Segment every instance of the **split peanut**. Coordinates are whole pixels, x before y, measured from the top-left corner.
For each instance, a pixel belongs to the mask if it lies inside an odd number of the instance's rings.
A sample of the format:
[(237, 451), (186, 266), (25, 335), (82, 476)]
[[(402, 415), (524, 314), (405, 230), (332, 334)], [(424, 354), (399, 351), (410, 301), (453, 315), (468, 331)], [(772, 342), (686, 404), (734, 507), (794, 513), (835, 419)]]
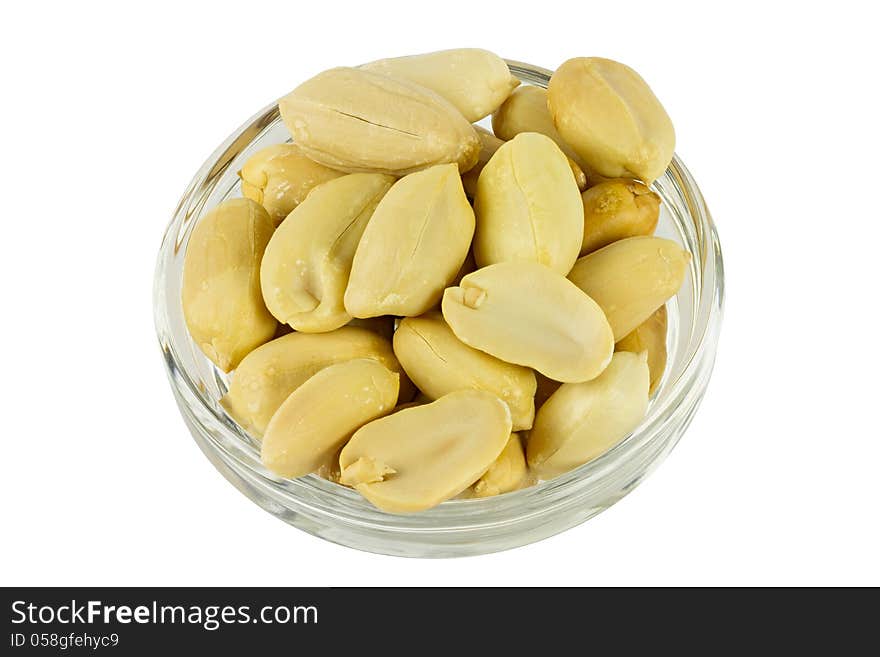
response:
[(527, 453), (529, 466), (542, 478), (551, 478), (588, 462), (614, 446), (637, 426), (645, 415), (648, 401), (649, 376), (645, 353), (617, 352), (601, 376), (588, 382), (563, 384), (547, 401), (537, 414), (535, 424), (530, 434)]
[(403, 319), (395, 333), (393, 341), (394, 352), (402, 366), (416, 386), (434, 400), (454, 390), (475, 389), (491, 392), (510, 407), (514, 431), (531, 428), (534, 417), (535, 375), (531, 369), (505, 362), (469, 346), (458, 339), (439, 313), (429, 313), (420, 317)]
[(464, 173), (476, 163), (480, 144), (473, 127), (451, 103), (429, 89), (401, 78), (394, 78), (362, 69), (336, 68), (322, 73), (301, 85), (279, 101), (280, 113), (294, 140), (308, 157), (328, 167), (349, 172), (376, 172), (402, 175), (437, 164), (454, 163)]
[(275, 224), (280, 224), (305, 198), (314, 187), (344, 174), (314, 162), (304, 155), (299, 147), (294, 144), (285, 143), (270, 146), (260, 150), (247, 160), (240, 171), (242, 195), (255, 201), (264, 207)]
[(355, 253), (344, 301), (346, 311), (352, 316), (362, 318), (384, 315), (413, 316), (427, 311), (439, 301), (445, 288), (454, 278), (467, 257), (474, 228), (474, 213), (466, 199), (458, 173), (454, 165), (439, 165), (402, 178), (393, 185), (376, 208), (365, 230)]
[(393, 177), (382, 174), (351, 174), (320, 185), (291, 214), (276, 230), (266, 249), (260, 272), (261, 287), (267, 307), (278, 320), (301, 332), (327, 332), (343, 326), (352, 318), (344, 306), (344, 298), (357, 246), (378, 203), (394, 182)]
[(691, 255), (673, 241), (654, 237), (633, 237), (615, 242), (578, 260), (568, 278), (598, 303), (602, 309), (613, 331), (615, 340), (620, 340), (643, 322), (679, 290), (685, 277)]
[(261, 444), (261, 457), (264, 464), (275, 473), (291, 478), (299, 477), (326, 468), (332, 468), (338, 452), (354, 432), (366, 423), (391, 411), (396, 404), (399, 386), (399, 376), (374, 359), (356, 359), (332, 365), (321, 370), (292, 392), (273, 415), (268, 425)]
[[(252, 351), (240, 364), (233, 373), (228, 391), (221, 401), (228, 413), (247, 431), (256, 437), (261, 437), (273, 415), (290, 394), (317, 372), (330, 365), (360, 358), (373, 358), (394, 372), (404, 374), (393, 352), (390, 342), (373, 332), (362, 328), (343, 327), (332, 332), (317, 334), (294, 332), (271, 341)], [(412, 395), (411, 383), (400, 378), (401, 400), (408, 400)]]
[(642, 78), (630, 68), (614, 60), (581, 57), (568, 60), (560, 66), (551, 78), (548, 90), (548, 104), (554, 125), (565, 142), (571, 146), (577, 156), (592, 169), (607, 177), (635, 177), (649, 183), (661, 176), (671, 161), (675, 144), (675, 133), (670, 119), (662, 105)]
[(564, 277), (544, 266), (533, 262), (506, 262), (485, 267), (463, 278), (459, 287), (448, 288), (444, 294), (442, 305), (443, 316), (455, 334), (462, 342), (504, 361), (530, 367), (557, 381), (585, 381), (598, 376), (607, 365), (613, 352), (612, 330), (598, 304)]
[(249, 199), (234, 199), (221, 203), (204, 217), (193, 230), (186, 250), (181, 298), (185, 320), (191, 336), (201, 349), (221, 370), (230, 371), (252, 350), (271, 339), (276, 329), (276, 321), (266, 308), (259, 290), (259, 273), (262, 257), (273, 231), (271, 219), (262, 207)]
[(427, 509), (457, 495), (473, 483), (489, 468), (502, 452), (510, 437), (511, 421), (508, 407), (494, 395), (483, 391), (469, 390), (450, 393), (431, 403), (406, 409), (370, 423), (358, 430), (340, 454), (341, 483), (352, 486), (380, 509), (396, 513), (413, 512)]
[(569, 272), (579, 254), (578, 236), (582, 236), (584, 223), (583, 208), (576, 183), (565, 156), (549, 138), (537, 133), (522, 133), (500, 147), (480, 173), (474, 200), (476, 227), (474, 238), (474, 254), (477, 265), (481, 267), (506, 261), (528, 261), (542, 264), (563, 275)]

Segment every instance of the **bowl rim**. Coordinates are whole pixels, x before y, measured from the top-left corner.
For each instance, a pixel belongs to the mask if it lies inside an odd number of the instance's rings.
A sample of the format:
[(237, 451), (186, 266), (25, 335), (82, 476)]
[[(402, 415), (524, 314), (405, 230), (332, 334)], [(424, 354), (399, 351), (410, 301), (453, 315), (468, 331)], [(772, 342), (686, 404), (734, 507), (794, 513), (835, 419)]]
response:
[[(204, 199), (193, 196), (221, 174), (231, 162), (230, 152), (243, 143), (250, 143), (278, 120), (277, 104), (272, 102), (243, 123), (206, 159), (185, 190), (164, 233), (154, 280), (154, 309), (157, 334), (171, 382), (179, 403), (189, 405), (196, 399), (198, 423), (210, 422), (211, 434), (224, 436), (227, 442), (213, 440), (223, 459), (242, 473), (255, 477), (260, 484), (275, 489), (273, 494), (290, 505), (352, 526), (362, 525), (393, 532), (466, 532), (483, 529), (489, 525), (520, 522), (535, 514), (547, 513), (550, 507), (570, 505), (586, 499), (624, 461), (637, 459), (683, 408), (685, 428), (704, 393), (714, 360), (723, 311), (724, 283), (723, 262), (717, 230), (695, 180), (676, 154), (664, 176), (686, 193), (694, 211), (689, 213), (700, 238), (702, 259), (711, 270), (702, 273), (694, 258), (691, 264), (695, 288), (699, 284), (701, 319), (696, 347), (689, 352), (683, 369), (675, 379), (662, 381), (642, 423), (635, 431), (597, 458), (555, 478), (532, 486), (489, 498), (449, 500), (430, 510), (412, 514), (391, 514), (376, 509), (355, 491), (313, 475), (293, 480), (279, 478), (263, 468), (256, 449), (256, 465), (253, 460), (254, 444), (197, 381), (182, 363), (176, 338), (168, 325), (168, 312), (181, 312), (172, 305), (181, 301), (167, 298), (161, 289), (169, 248), (176, 254), (181, 245), (180, 236), (192, 230), (186, 225), (204, 210)], [(518, 61), (506, 60), (512, 73), (522, 81), (546, 88), (552, 71)], [(709, 289), (703, 285), (704, 274), (712, 280)], [(186, 393), (177, 384), (182, 381)], [(664, 444), (659, 449), (672, 449)]]

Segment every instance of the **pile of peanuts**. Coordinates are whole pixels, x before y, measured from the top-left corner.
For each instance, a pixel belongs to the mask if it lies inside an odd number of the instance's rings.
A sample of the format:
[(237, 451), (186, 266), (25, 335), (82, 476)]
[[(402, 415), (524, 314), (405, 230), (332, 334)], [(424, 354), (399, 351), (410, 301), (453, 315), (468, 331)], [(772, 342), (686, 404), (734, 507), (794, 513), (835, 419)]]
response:
[[(548, 89), (520, 85), (501, 58), (481, 49), (460, 49), (378, 61), (355, 68), (330, 69), (305, 82), (279, 101), (280, 114), (293, 140), (254, 152), (240, 170), (242, 198), (225, 200), (200, 219), (189, 237), (184, 260), (182, 306), (193, 343), (220, 369), (232, 375), (222, 404), (230, 416), (260, 444), (262, 462), (273, 473), (290, 479), (314, 473), (356, 490), (379, 509), (395, 513), (420, 512), (456, 496), (485, 497), (509, 492), (564, 473), (606, 452), (639, 426), (666, 364), (667, 301), (681, 288), (691, 256), (673, 241), (654, 237), (662, 200), (648, 187), (672, 161), (675, 138), (670, 118), (645, 82), (630, 67), (602, 58), (574, 58), (553, 73)], [(491, 115), (492, 132), (473, 124)]]

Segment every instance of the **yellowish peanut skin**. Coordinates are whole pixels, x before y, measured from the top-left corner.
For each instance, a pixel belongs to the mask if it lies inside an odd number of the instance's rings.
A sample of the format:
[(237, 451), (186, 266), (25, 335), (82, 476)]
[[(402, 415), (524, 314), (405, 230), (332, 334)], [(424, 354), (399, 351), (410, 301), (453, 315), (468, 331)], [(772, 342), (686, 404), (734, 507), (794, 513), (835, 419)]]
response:
[(480, 498), (498, 495), (516, 490), (521, 487), (527, 479), (528, 471), (525, 454), (519, 434), (513, 433), (504, 449), (498, 457), (489, 468), (472, 487), (474, 497)]
[(380, 202), (364, 232), (354, 257), (348, 285), (344, 297), (345, 310), (352, 316), (364, 318), (382, 315), (415, 316), (427, 311), (439, 301), (445, 287), (453, 280), (466, 258), (474, 229), (474, 213), (465, 196), (455, 165), (439, 165), (410, 175), (397, 181)]
[(472, 126), (452, 104), (431, 90), (408, 81), (390, 77), (362, 69), (341, 67), (326, 71), (305, 82), (279, 101), (280, 114), (295, 142), (309, 158), (331, 168), (349, 172), (370, 172), (403, 175), (438, 164), (453, 163), (464, 173), (477, 162), (480, 143)]
[(526, 85), (516, 89), (492, 116), (493, 133), (500, 139), (504, 141), (512, 140), (515, 136), (524, 132), (536, 132), (544, 135), (553, 140), (568, 158), (580, 190), (582, 190), (605, 179), (584, 165), (575, 152), (562, 138), (555, 126), (547, 104), (547, 90), (536, 86)]
[(620, 240), (579, 259), (569, 274), (569, 279), (598, 303), (604, 312), (613, 331), (615, 341), (619, 341), (651, 316), (657, 309), (678, 292), (685, 277), (691, 256), (672, 240), (648, 236), (642, 236)]
[(589, 382), (563, 384), (538, 411), (534, 427), (530, 433), (527, 448), (527, 463), (540, 479), (549, 479), (586, 463), (606, 452), (633, 431), (644, 418), (648, 402), (649, 375), (646, 355), (618, 351), (602, 375)]
[[(482, 170), (494, 154), (505, 142), (480, 126), (474, 126), (481, 143), (481, 148), (477, 163), (472, 169), (462, 175), (462, 183), (468, 197), (473, 198), (476, 192), (478, 178)], [(587, 187), (587, 179), (586, 175), (579, 165), (568, 156), (567, 160), (579, 190), (583, 192)]]
[(471, 48), (462, 48), (380, 60), (363, 65), (363, 69), (397, 78), (405, 79), (432, 90), (453, 104), (469, 122), (473, 123), (495, 111), (519, 84), (519, 80), (511, 74), (504, 60), (489, 51)]
[(453, 391), (471, 389), (484, 390), (497, 396), (509, 406), (514, 430), (529, 429), (532, 425), (534, 413), (535, 375), (531, 369), (507, 363), (466, 345), (457, 338), (439, 313), (432, 312), (422, 316), (403, 319), (394, 335), (393, 344), (395, 355), (415, 385), (433, 400)]
[(189, 239), (184, 260), (181, 299), (184, 316), (191, 337), (207, 357), (223, 371), (232, 370), (250, 351), (273, 338), (277, 323), (265, 306), (259, 288), (259, 270), (264, 251), (275, 227), (264, 209), (250, 199), (232, 199), (219, 204), (197, 223)]
[(394, 182), (395, 178), (382, 174), (350, 174), (330, 181), (315, 188), (306, 200), (302, 202), (276, 230), (266, 249), (260, 270), (261, 288), (267, 307), (278, 320), (304, 332), (328, 332), (345, 325), (352, 317), (345, 310), (343, 301), (355, 252), (362, 235), (378, 203)]
[(647, 360), (650, 376), (650, 382), (649, 395), (653, 395), (662, 378), (667, 363), (667, 328), (668, 322), (667, 309), (664, 304), (639, 326), (616, 343), (614, 351), (625, 351), (635, 353), (647, 352)]
[(330, 365), (359, 358), (372, 358), (400, 375), (400, 400), (412, 398), (413, 388), (394, 355), (389, 341), (366, 329), (351, 327), (343, 327), (332, 332), (319, 334), (292, 333), (271, 341), (254, 350), (244, 358), (232, 376), (228, 392), (220, 402), (232, 418), (255, 438), (261, 438), (272, 416), (288, 396), (313, 375)]
[(661, 199), (645, 185), (637, 181), (629, 179), (617, 179), (599, 183), (582, 194), (584, 221), (583, 241), (580, 254), (585, 255), (616, 241), (630, 237), (652, 235), (658, 223)]
[(460, 286), (448, 288), (444, 293), (442, 308), (444, 318), (457, 337), (466, 344), (504, 361), (530, 367), (555, 380), (572, 382), (589, 380), (599, 375), (609, 362), (613, 351), (613, 342), (611, 329), (600, 307), (587, 295), (561, 275), (540, 264), (525, 261), (500, 263), (480, 269), (462, 279)]
[(636, 177), (649, 184), (664, 173), (674, 154), (675, 135), (672, 123), (662, 105), (642, 78), (629, 67), (609, 59), (581, 57), (567, 60), (554, 73), (548, 86), (548, 106), (555, 126), (563, 140), (572, 147), (579, 161), (607, 177)]
[(411, 513), (428, 509), (456, 496), (480, 478), (498, 457), (510, 438), (511, 421), (508, 406), (493, 395), (477, 389), (450, 393), (431, 403), (402, 410), (367, 424), (356, 432), (340, 454), (341, 483), (353, 487), (378, 508), (391, 513)]
[(285, 143), (266, 147), (256, 152), (247, 160), (238, 174), (241, 179), (242, 195), (255, 201), (264, 207), (277, 227), (306, 197), (314, 187), (345, 174), (309, 160), (295, 144)]
[(583, 233), (583, 207), (572, 171), (565, 156), (549, 138), (538, 133), (522, 133), (501, 146), (480, 173), (474, 203), (476, 222), (473, 250), (477, 265), (481, 267), (506, 261), (530, 261), (542, 264), (563, 275), (568, 273), (578, 256)]
[(286, 478), (296, 478), (321, 470), (329, 471), (331, 464), (348, 438), (361, 426), (391, 411), (397, 403), (399, 376), (374, 359), (356, 359), (326, 367), (308, 379), (288, 396), (271, 418), (261, 443), (261, 461), (271, 471)]

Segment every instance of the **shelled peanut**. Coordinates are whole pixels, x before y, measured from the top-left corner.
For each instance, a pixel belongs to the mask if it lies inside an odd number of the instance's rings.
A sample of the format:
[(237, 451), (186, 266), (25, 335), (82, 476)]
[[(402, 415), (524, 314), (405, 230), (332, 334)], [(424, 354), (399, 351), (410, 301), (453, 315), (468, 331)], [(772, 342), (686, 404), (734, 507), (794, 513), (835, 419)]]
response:
[[(420, 512), (458, 495), (479, 498), (507, 493), (576, 468), (615, 446), (640, 424), (666, 364), (666, 301), (677, 293), (688, 272), (690, 255), (675, 242), (654, 237), (662, 199), (647, 186), (664, 172), (672, 157), (675, 136), (669, 118), (647, 85), (631, 69), (610, 60), (580, 58), (564, 63), (551, 79), (549, 89), (520, 85), (503, 60), (485, 50), (461, 49), (378, 61), (355, 68), (336, 68), (316, 75), (279, 101), (280, 114), (294, 141), (257, 150), (241, 167), (243, 199), (225, 200), (199, 221), (187, 242), (182, 295), (184, 314), (193, 342), (232, 379), (221, 403), (231, 418), (259, 444), (264, 466), (281, 478), (318, 474), (352, 487), (378, 508), (393, 513)], [(472, 124), (490, 115), (494, 133)]]

